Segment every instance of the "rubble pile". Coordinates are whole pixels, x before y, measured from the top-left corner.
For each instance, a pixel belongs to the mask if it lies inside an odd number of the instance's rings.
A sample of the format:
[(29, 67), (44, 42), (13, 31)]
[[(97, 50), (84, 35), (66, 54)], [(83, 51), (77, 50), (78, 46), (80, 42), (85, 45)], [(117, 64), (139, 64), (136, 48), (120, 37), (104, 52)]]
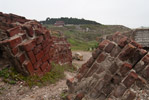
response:
[(67, 96), (67, 100), (148, 100), (149, 98), (149, 84), (148, 86), (149, 80), (149, 54), (146, 50), (142, 49), (142, 46), (129, 38), (119, 33), (115, 33), (114, 35), (110, 35), (106, 37), (106, 39), (101, 42), (96, 50), (92, 53), (92, 57), (84, 64), (82, 66), (79, 70), (78, 74), (73, 78), (71, 78), (67, 80), (67, 84), (69, 88), (69, 95)]
[(51, 70), (51, 63), (53, 62), (61, 64), (69, 63), (70, 65), (72, 62), (72, 55), (70, 47), (70, 45), (64, 37), (57, 37), (51, 36), (51, 34), (49, 30), (48, 30), (44, 27), (38, 22), (33, 20), (28, 20), (23, 17), (12, 14), (6, 14), (0, 13), (0, 48), (1, 54), (3, 54), (4, 55), (0, 57), (7, 58), (7, 60), (9, 60), (12, 65), (10, 66), (14, 66), (17, 70), (25, 75), (38, 75), (40, 76)]

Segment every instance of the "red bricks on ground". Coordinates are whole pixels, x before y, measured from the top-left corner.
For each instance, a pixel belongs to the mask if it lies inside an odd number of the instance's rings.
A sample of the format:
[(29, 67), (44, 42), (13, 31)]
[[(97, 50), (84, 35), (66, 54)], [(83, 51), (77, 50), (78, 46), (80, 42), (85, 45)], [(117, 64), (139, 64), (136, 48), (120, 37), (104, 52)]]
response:
[(49, 42), (48, 40), (43, 40), (42, 45), (43, 48), (48, 47), (46, 46), (50, 43)]
[(14, 48), (22, 42), (21, 37), (17, 37), (19, 36), (13, 38), (9, 40), (8, 39), (10, 47), (13, 48)]
[(24, 66), (28, 71), (30, 74), (30, 75), (34, 75), (34, 70), (31, 62), (29, 61), (25, 61), (23, 65), (24, 65)]
[(102, 51), (98, 48), (92, 53), (92, 56), (95, 60), (101, 52)]
[(16, 47), (11, 50), (14, 56), (15, 55), (18, 53), (18, 48)]
[(34, 69), (38, 69), (43, 63), (42, 60), (37, 61), (34, 65)]
[(110, 66), (109, 70), (113, 75), (118, 69), (119, 68), (117, 64), (115, 62)]
[(132, 64), (133, 65), (137, 63), (142, 57), (144, 57), (147, 52), (146, 50), (141, 49), (137, 49), (132, 56), (132, 57), (129, 58), (129, 60)]
[(34, 33), (34, 31), (31, 25), (24, 25), (23, 27), (27, 32), (27, 34), (31, 37), (33, 37)]
[(48, 65), (48, 62), (44, 62), (41, 66), (41, 70), (44, 72), (46, 69)]
[(132, 65), (127, 63), (125, 63), (121, 66), (120, 71), (121, 75), (124, 76), (125, 76), (127, 72), (130, 72), (128, 71), (132, 69)]
[(22, 40), (28, 39), (27, 38), (27, 37), (25, 33), (23, 33), (22, 35), (21, 33)]
[(137, 73), (141, 73), (142, 70), (146, 68), (149, 63), (149, 57), (147, 53), (135, 66), (134, 69)]
[(48, 54), (50, 50), (51, 45), (47, 45), (44, 49), (43, 47), (43, 52), (46, 54)]
[(143, 47), (141, 45), (134, 41), (130, 41), (132, 42), (130, 44), (134, 45), (136, 47), (141, 49)]
[(145, 70), (143, 74), (144, 74), (144, 76), (148, 81), (149, 79), (149, 65)]
[[(87, 96), (93, 100), (105, 100), (108, 98), (112, 98), (112, 100), (125, 100), (123, 99), (130, 100), (140, 98), (138, 93), (134, 91), (138, 88), (143, 91), (146, 89), (149, 82), (149, 55), (147, 51), (143, 50), (141, 45), (117, 32), (113, 35), (109, 36), (99, 44), (98, 49), (93, 52), (92, 57), (84, 64), (82, 66), (79, 70), (78, 74), (73, 79), (67, 80), (67, 84), (72, 94), (67, 96), (67, 100), (75, 99), (77, 100), (86, 99)], [(0, 13), (0, 18), (5, 19), (2, 20), (3, 26), (0, 21), (0, 27), (3, 31), (7, 32), (8, 38), (0, 42), (1, 45), (5, 48), (11, 62), (16, 68), (20, 69), (20, 73), (26, 73), (29, 75), (35, 75), (42, 76), (47, 72), (51, 71), (52, 66), (51, 65), (52, 62), (59, 63), (72, 63), (72, 57), (70, 48), (70, 44), (67, 42), (65, 38), (52, 36), (50, 32), (44, 27), (36, 21), (32, 21), (28, 20), (23, 17), (16, 16), (12, 14), (11, 15)], [(14, 17), (10, 20), (10, 16)], [(19, 23), (21, 24), (16, 24), (16, 22)]]
[(119, 85), (114, 91), (114, 96), (117, 97), (121, 97), (123, 95), (126, 90), (125, 86), (121, 85)]
[[(106, 38), (110, 40), (104, 40), (100, 43), (98, 48), (92, 53), (92, 57), (85, 64), (84, 63), (80, 69), (79, 67), (79, 73), (74, 77), (75, 82), (71, 83), (71, 88), (68, 84), (69, 89), (74, 96), (75, 97), (77, 97), (78, 93), (85, 92), (84, 96), (83, 96), (82, 100), (88, 99), (95, 100), (136, 100), (141, 95), (137, 92), (139, 91), (141, 93), (147, 90), (148, 92), (149, 74), (149, 56), (148, 52), (140, 47), (139, 44), (135, 43), (135, 42), (119, 33), (117, 33), (109, 36)], [(132, 91), (129, 90), (134, 90)]]
[(30, 40), (21, 44), (21, 49), (26, 51), (30, 51), (33, 50), (33, 49), (36, 45), (35, 40)]
[(136, 94), (134, 92), (130, 91), (128, 96), (126, 100), (134, 100), (136, 96)]
[(96, 71), (97, 71), (98, 68), (98, 64), (95, 63), (89, 71), (86, 76), (89, 77)]
[(24, 62), (26, 58), (24, 53), (21, 53), (17, 55), (17, 58), (22, 65), (23, 63)]
[(112, 57), (116, 57), (121, 51), (121, 48), (119, 46), (115, 46), (112, 50), (110, 54)]
[(47, 40), (51, 38), (50, 35), (49, 31), (45, 31), (47, 32), (44, 34), (44, 39)]
[(105, 60), (106, 56), (104, 53), (102, 53), (98, 56), (97, 61), (99, 63), (100, 63)]
[(82, 100), (83, 96), (84, 98), (84, 93), (79, 93), (74, 100)]
[(35, 55), (41, 51), (42, 49), (41, 43), (40, 45), (37, 45), (33, 50), (33, 51)]
[(44, 56), (44, 52), (42, 51), (40, 51), (36, 56), (35, 54), (36, 57), (37, 62), (38, 61)]
[(42, 58), (42, 62), (44, 62), (48, 61), (49, 57), (49, 55), (47, 54)]
[(129, 43), (129, 41), (127, 37), (124, 37), (120, 39), (118, 43), (119, 46), (123, 48), (125, 45)]
[(50, 72), (52, 68), (52, 66), (50, 62), (49, 64), (44, 71), (46, 72)]
[(39, 76), (43, 76), (44, 75), (40, 68), (39, 68), (35, 70), (34, 69), (34, 74)]
[[(72, 63), (72, 54), (70, 48), (70, 46), (66, 39), (63, 38), (65, 37), (57, 37), (51, 36), (51, 34), (49, 30), (48, 30), (44, 27), (38, 22), (36, 21), (32, 21), (28, 20), (23, 17), (18, 16), (11, 14), (6, 14), (0, 13), (0, 19), (3, 19), (1, 23), (0, 21), (0, 29), (4, 31), (7, 37), (5, 40), (0, 42), (1, 45), (5, 48), (7, 53), (8, 53), (8, 58), (11, 59), (10, 61), (16, 68), (21, 69), (20, 72), (23, 73), (30, 75), (37, 75), (41, 76), (45, 74), (47, 72), (51, 71), (52, 66), (51, 65), (52, 61), (53, 62), (60, 64), (68, 63), (68, 64)], [(4, 23), (5, 25), (5, 26), (3, 25)]]
[(130, 72), (130, 73), (126, 79), (125, 79), (123, 83), (124, 83), (124, 84), (128, 89), (136, 80), (137, 78), (138, 80), (138, 75), (134, 72)]
[(34, 54), (33, 51), (29, 51), (28, 53), (27, 51), (27, 54), (33, 65), (36, 61), (36, 59)]
[(95, 58), (94, 60), (92, 56), (87, 62), (86, 66), (87, 64), (87, 67), (90, 67), (93, 63), (95, 60)]
[(141, 88), (145, 87), (146, 83), (146, 80), (141, 77), (137, 77), (139, 78), (136, 80), (136, 85), (140, 88)]
[(145, 64), (149, 64), (149, 54), (147, 54), (142, 60)]
[(19, 26), (17, 27), (15, 27), (7, 30), (8, 34), (8, 36), (12, 37), (13, 36), (17, 34), (21, 33), (21, 30)]
[(112, 34), (112, 41), (113, 41), (118, 44), (121, 39), (125, 37), (126, 36), (121, 35), (121, 33), (120, 32), (116, 32), (113, 36)]
[(105, 51), (109, 53), (110, 53), (115, 46), (115, 44), (111, 43), (110, 43), (106, 46)]
[(43, 39), (43, 36), (42, 35), (40, 36), (36, 39), (36, 43), (38, 44), (42, 43)]
[(99, 45), (99, 49), (103, 50), (107, 45), (110, 41), (106, 40), (102, 41)]
[(98, 65), (98, 69), (96, 73), (99, 74), (103, 72), (104, 71), (106, 70), (100, 65)]
[(105, 81), (103, 79), (97, 83), (95, 87), (95, 90), (99, 92), (100, 92), (103, 87), (104, 87), (105, 83)]
[(119, 56), (119, 60), (120, 58), (123, 62), (124, 61), (130, 58), (135, 51), (136, 50), (134, 46), (130, 44), (129, 44), (124, 48), (124, 52), (123, 50)]
[(107, 95), (109, 95), (112, 91), (114, 89), (114, 85), (112, 84), (107, 84), (103, 89), (103, 93)]
[(113, 76), (112, 81), (111, 79), (112, 83), (117, 84), (119, 84), (121, 82), (122, 78), (121, 76), (116, 74), (117, 75)]
[(83, 73), (87, 72), (88, 68), (89, 69), (86, 65), (87, 64), (83, 64), (81, 68), (79, 69), (79, 73)]
[(35, 29), (35, 33), (38, 37), (38, 35), (43, 35), (43, 34), (42, 30), (38, 29)]

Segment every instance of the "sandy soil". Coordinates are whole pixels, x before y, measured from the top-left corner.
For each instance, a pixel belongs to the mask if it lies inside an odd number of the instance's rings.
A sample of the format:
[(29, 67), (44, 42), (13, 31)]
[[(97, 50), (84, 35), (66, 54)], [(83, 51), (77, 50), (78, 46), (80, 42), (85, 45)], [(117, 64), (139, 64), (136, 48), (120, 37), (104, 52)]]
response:
[[(62, 100), (60, 99), (61, 97), (61, 93), (65, 91), (67, 91), (66, 79), (71, 77), (75, 76), (76, 73), (66, 72), (65, 73), (66, 77), (64, 77), (66, 78), (59, 81), (55, 84), (53, 84), (41, 87), (35, 86), (31, 88), (30, 88), (26, 86), (25, 87), (23, 82), (18, 82), (17, 84), (13, 85), (8, 84), (3, 82), (1, 78), (0, 79), (0, 100)], [(77, 65), (79, 67), (88, 60), (91, 56), (91, 52), (77, 51), (73, 51), (73, 55), (75, 52), (79, 52), (83, 55), (83, 59), (85, 60), (81, 61), (73, 60), (73, 64)]]
[(84, 51), (73, 51), (72, 54), (74, 57), (74, 54), (78, 52), (82, 54), (83, 56), (83, 61), (79, 61), (75, 59), (73, 60), (73, 64), (74, 64), (79, 67), (81, 67), (81, 65), (85, 63), (92, 55), (91, 56), (92, 52)]

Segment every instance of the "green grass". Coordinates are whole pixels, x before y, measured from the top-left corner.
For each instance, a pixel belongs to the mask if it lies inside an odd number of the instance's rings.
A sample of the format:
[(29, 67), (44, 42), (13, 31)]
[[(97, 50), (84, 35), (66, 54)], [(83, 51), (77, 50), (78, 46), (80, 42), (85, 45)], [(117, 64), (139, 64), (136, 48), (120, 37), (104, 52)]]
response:
[(86, 24), (79, 26), (83, 29), (89, 28), (91, 30), (96, 30), (103, 25), (97, 25), (89, 24)]
[[(68, 26), (60, 27), (56, 27), (52, 25), (46, 25), (44, 26), (51, 30), (55, 31), (59, 31), (64, 34), (64, 35), (67, 39), (68, 41), (71, 45), (71, 49), (74, 50), (90, 50), (90, 48), (94, 48), (97, 47), (98, 42), (97, 44), (96, 39), (96, 38), (101, 36), (104, 35), (110, 34), (114, 33), (118, 31), (122, 32), (123, 31), (130, 30), (126, 27), (117, 25), (96, 25), (88, 24), (84, 24), (82, 25), (78, 25)], [(89, 28), (89, 31), (86, 31), (86, 28)]]
[(68, 94), (68, 92), (64, 92), (66, 91), (62, 92), (60, 95), (60, 98), (63, 100), (67, 100), (66, 97)]
[(90, 50), (90, 47), (92, 49), (97, 47), (98, 46), (98, 42), (94, 41), (87, 42), (83, 41), (81, 41), (73, 39), (68, 39), (68, 41), (71, 45), (71, 50), (82, 50), (86, 51)]
[(40, 77), (35, 75), (33, 76), (24, 76), (16, 71), (13, 67), (5, 68), (0, 71), (0, 77), (2, 77), (3, 81), (10, 84), (15, 84), (19, 81), (24, 81), (27, 86), (31, 87), (36, 85), (38, 86), (42, 86), (48, 84), (52, 84), (65, 77), (64, 72), (65, 71), (71, 71), (71, 72), (76, 70), (75, 67), (67, 65), (60, 65), (52, 63), (52, 67), (51, 71), (45, 74), (44, 76)]

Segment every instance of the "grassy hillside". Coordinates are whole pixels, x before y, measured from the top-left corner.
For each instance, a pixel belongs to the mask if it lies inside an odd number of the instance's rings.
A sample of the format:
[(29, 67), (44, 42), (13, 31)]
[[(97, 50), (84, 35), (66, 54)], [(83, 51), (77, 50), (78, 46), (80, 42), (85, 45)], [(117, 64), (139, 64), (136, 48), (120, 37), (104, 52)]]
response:
[(52, 31), (53, 35), (57, 34), (58, 33), (63, 33), (65, 37), (66, 37), (68, 41), (72, 46), (72, 50), (88, 50), (92, 48), (94, 48), (99, 44), (96, 42), (96, 38), (101, 36), (114, 33), (118, 31), (122, 32), (125, 31), (129, 31), (130, 29), (126, 27), (119, 25), (98, 25), (88, 24), (84, 24), (82, 25), (66, 25), (63, 27), (58, 27), (51, 25), (45, 25), (45, 27), (46, 27)]

